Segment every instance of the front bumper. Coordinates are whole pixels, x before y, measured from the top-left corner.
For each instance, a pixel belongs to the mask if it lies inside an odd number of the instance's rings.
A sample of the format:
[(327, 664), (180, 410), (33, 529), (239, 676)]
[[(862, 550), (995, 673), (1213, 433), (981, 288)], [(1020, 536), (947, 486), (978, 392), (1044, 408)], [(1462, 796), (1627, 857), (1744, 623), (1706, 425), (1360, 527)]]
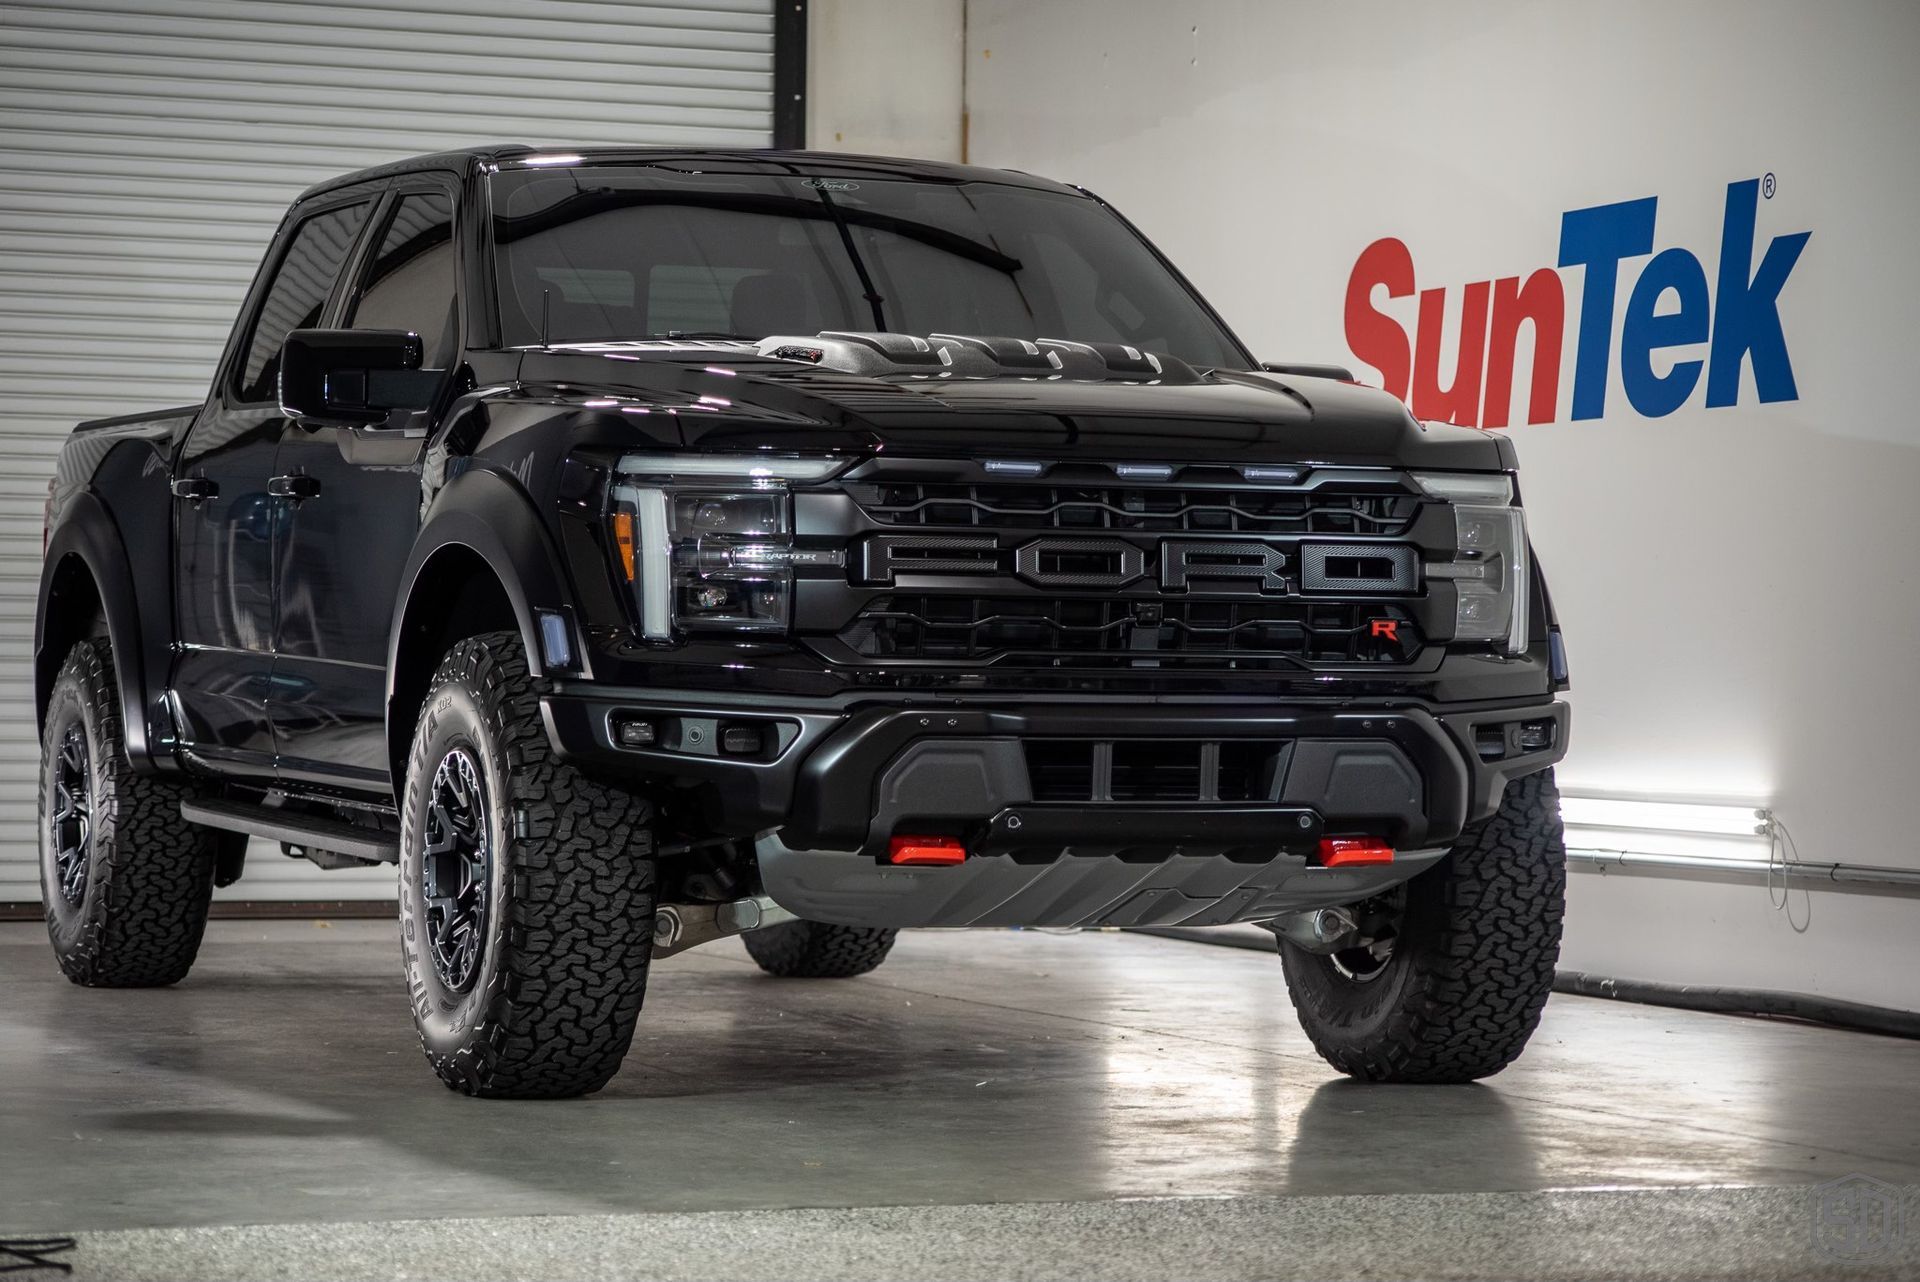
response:
[[(1221, 924), (1353, 901), (1410, 877), (1439, 858), (1464, 828), (1493, 814), (1507, 780), (1547, 767), (1565, 754), (1568, 708), (1549, 699), (1436, 712), (1418, 706), (1291, 706), (1251, 711), (1243, 704), (1165, 700), (840, 706), (822, 702), (701, 702), (573, 686), (542, 701), (549, 733), (560, 752), (596, 772), (669, 784), (700, 800), (714, 829), (755, 841), (763, 887), (781, 905), (807, 919), (884, 926)], [(973, 857), (951, 868), (895, 868), (883, 862), (890, 838), (899, 832), (964, 838)], [(1321, 835), (1383, 836), (1400, 852), (1393, 865), (1331, 869), (1310, 863)], [(651, 746), (621, 747), (618, 727), (636, 720), (651, 726)], [(1551, 726), (1548, 747), (1522, 746), (1521, 727)]]

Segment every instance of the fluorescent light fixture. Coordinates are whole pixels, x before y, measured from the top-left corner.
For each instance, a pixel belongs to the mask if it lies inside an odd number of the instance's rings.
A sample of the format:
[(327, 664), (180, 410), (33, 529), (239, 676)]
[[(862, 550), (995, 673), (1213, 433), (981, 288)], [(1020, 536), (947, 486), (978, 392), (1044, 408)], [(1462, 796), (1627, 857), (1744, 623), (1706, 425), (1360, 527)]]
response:
[(1638, 797), (1575, 795), (1562, 794), (1561, 809), (1567, 848), (1574, 851), (1694, 860), (1764, 861), (1771, 852), (1774, 828), (1771, 809), (1752, 803), (1718, 803)]
[(1563, 820), (1568, 826), (1596, 827), (1703, 834), (1754, 835), (1768, 833), (1772, 813), (1766, 808), (1747, 804), (1711, 804), (1589, 796), (1563, 796), (1561, 805)]
[(583, 158), (580, 154), (548, 154), (523, 158), (520, 163), (527, 166), (541, 167), (570, 165), (579, 163)]

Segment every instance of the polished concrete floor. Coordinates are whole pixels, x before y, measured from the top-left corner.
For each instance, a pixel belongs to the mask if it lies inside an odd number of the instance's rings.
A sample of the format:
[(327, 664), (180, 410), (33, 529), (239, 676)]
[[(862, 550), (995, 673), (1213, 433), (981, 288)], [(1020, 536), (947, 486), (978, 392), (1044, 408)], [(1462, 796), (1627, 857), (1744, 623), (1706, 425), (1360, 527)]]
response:
[[(37, 925), (0, 925), (0, 1237), (73, 1232), (80, 1276), (434, 1276), (594, 1276), (1280, 1276), (1325, 1273), (1568, 1276), (1915, 1276), (1915, 1240), (1861, 1263), (1810, 1252), (1814, 1185), (1853, 1173), (1904, 1186), (1920, 1183), (1920, 1043), (1800, 1026), (1556, 996), (1523, 1061), (1477, 1088), (1380, 1088), (1338, 1081), (1314, 1055), (1294, 1021), (1273, 957), (1145, 936), (1017, 932), (908, 934), (876, 974), (856, 981), (773, 981), (729, 941), (660, 964), (627, 1070), (589, 1101), (527, 1105), (470, 1101), (441, 1089), (420, 1059), (410, 1027), (391, 922), (215, 923), (192, 978), (173, 990), (117, 993), (78, 990), (57, 975)], [(495, 1255), (418, 1257), (450, 1224)]]

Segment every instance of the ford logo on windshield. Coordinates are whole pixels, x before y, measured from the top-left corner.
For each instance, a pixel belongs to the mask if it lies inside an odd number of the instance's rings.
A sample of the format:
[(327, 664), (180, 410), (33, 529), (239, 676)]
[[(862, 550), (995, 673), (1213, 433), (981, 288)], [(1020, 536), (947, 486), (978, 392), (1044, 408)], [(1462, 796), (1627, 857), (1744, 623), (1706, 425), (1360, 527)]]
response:
[(803, 185), (808, 188), (816, 190), (832, 192), (841, 192), (857, 190), (860, 185), (856, 182), (845, 180), (811, 178), (803, 180)]

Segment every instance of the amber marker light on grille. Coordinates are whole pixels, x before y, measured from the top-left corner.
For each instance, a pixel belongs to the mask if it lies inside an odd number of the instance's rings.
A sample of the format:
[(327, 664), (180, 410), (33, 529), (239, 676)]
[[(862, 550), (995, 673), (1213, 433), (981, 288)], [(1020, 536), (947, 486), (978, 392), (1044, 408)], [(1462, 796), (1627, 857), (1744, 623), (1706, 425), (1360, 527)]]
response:
[(895, 865), (928, 866), (950, 866), (964, 862), (968, 854), (963, 843), (955, 838), (934, 836), (896, 836), (891, 839), (887, 863)]
[(635, 577), (635, 553), (634, 518), (631, 513), (622, 511), (615, 514), (613, 518), (613, 530), (621, 564), (627, 581), (632, 582)]

